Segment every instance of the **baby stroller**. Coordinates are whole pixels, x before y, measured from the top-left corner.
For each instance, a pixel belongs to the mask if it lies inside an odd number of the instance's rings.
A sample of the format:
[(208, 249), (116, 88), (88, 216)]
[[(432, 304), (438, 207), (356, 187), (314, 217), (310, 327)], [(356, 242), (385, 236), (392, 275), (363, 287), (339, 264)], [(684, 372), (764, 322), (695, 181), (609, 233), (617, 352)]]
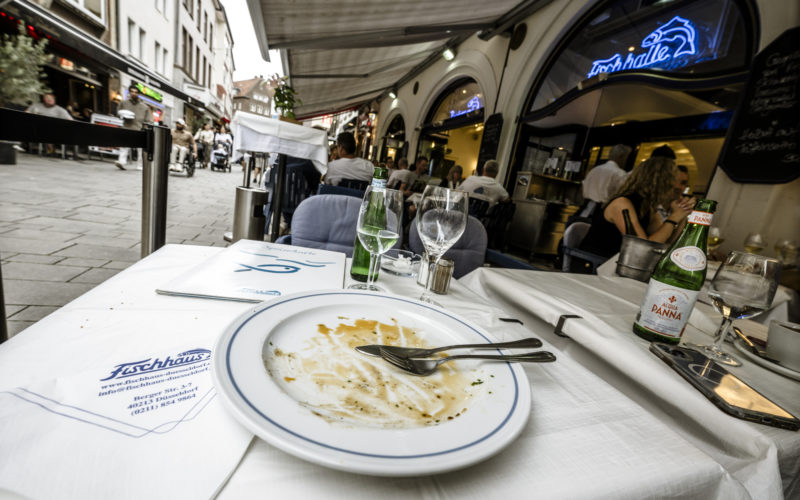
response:
[(230, 163), (229, 159), (231, 146), (226, 142), (220, 142), (215, 143), (211, 151), (210, 168), (212, 170), (218, 169), (224, 171), (231, 171)]

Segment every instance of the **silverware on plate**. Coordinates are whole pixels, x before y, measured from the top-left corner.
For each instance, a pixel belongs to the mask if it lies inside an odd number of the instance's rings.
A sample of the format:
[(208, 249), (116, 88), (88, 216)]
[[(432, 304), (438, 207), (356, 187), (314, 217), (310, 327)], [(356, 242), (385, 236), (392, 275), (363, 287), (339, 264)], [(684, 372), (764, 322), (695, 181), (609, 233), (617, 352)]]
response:
[(542, 347), (542, 341), (536, 338), (527, 338), (522, 340), (500, 343), (463, 344), (457, 345), (452, 345), (435, 348), (409, 348), (397, 346), (381, 345), (368, 345), (355, 347), (356, 350), (364, 354), (375, 356), (381, 356), (381, 351), (387, 351), (399, 357), (412, 358), (423, 358), (439, 352), (451, 349), (462, 349), (466, 348), (487, 349), (512, 348), (537, 348)]
[(502, 361), (523, 362), (552, 362), (557, 359), (552, 353), (545, 351), (530, 352), (518, 355), (476, 355), (472, 354), (462, 355), (456, 355), (438, 359), (414, 359), (401, 357), (394, 354), (389, 350), (382, 348), (380, 350), (383, 359), (393, 365), (415, 375), (425, 376), (434, 373), (440, 364), (457, 359), (478, 359)]

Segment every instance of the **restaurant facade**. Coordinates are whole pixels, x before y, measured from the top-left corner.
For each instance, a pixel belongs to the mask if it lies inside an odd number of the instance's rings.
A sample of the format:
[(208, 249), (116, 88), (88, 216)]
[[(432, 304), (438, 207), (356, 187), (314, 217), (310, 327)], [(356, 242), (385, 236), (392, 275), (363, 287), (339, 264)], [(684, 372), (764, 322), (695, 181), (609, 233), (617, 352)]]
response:
[(502, 167), (498, 180), (504, 183), (517, 206), (510, 244), (533, 254), (553, 254), (567, 218), (581, 203), (581, 179), (593, 166), (606, 161), (610, 147), (620, 142), (634, 147), (627, 169), (648, 157), (655, 147), (667, 143), (676, 153), (678, 164), (688, 167), (692, 192), (720, 201), (715, 220), (725, 236), (722, 251), (740, 248), (748, 232), (760, 232), (769, 245), (780, 240), (800, 240), (800, 179), (780, 184), (734, 182), (718, 165), (732, 120), (741, 102), (754, 56), (787, 30), (800, 24), (800, 5), (774, 0), (736, 0), (690, 1), (562, 0), (552, 2), (501, 35), (483, 41), (478, 32), (453, 49), (453, 59), (441, 58), (395, 91), (397, 97), (381, 100), (378, 129), (379, 144), (387, 144), (397, 132), (397, 123), (403, 123), (409, 161), (422, 154), (435, 160), (432, 168), (438, 176), (451, 164), (462, 164), (465, 176), (474, 171), (487, 159), (496, 158)]

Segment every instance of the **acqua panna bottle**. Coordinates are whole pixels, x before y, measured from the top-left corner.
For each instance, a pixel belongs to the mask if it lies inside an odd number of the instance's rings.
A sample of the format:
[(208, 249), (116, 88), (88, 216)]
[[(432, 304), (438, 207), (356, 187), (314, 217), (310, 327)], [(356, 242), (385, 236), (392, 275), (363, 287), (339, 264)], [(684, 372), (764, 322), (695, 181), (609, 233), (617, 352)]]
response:
[(645, 296), (633, 325), (633, 332), (644, 339), (678, 345), (706, 276), (706, 262), (708, 229), (718, 202), (711, 200), (698, 200), (680, 236), (659, 261), (650, 279)]

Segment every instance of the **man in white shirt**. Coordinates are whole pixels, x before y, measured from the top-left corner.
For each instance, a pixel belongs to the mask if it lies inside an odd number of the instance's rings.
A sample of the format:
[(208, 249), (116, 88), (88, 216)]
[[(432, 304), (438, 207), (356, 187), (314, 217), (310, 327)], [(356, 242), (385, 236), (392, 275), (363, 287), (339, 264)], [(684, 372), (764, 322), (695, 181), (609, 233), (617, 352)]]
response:
[(338, 185), (342, 179), (350, 179), (366, 181), (371, 181), (374, 173), (374, 167), (372, 163), (362, 158), (355, 157), (356, 144), (353, 134), (348, 132), (342, 132), (337, 137), (337, 143), (339, 158), (328, 163), (327, 170), (325, 174), (325, 184), (334, 185)]
[(484, 165), (482, 175), (473, 175), (464, 180), (458, 189), (470, 193), (470, 196), (476, 195), (477, 198), (484, 199), (492, 206), (500, 202), (508, 201), (509, 195), (502, 185), (495, 179), (499, 171), (499, 163), (495, 160), (488, 160)]
[(597, 205), (601, 205), (609, 200), (624, 182), (628, 173), (620, 167), (626, 164), (628, 157), (633, 149), (623, 144), (617, 144), (611, 148), (608, 161), (600, 165), (596, 166), (588, 173), (583, 181), (583, 185), (582, 190), (584, 199), (588, 201), (594, 201)]
[(408, 183), (409, 179), (413, 179), (411, 181), (412, 185), (416, 176), (413, 171), (409, 170), (409, 164), (407, 158), (400, 158), (397, 163), (397, 169), (394, 171), (389, 173), (389, 177), (387, 183), (387, 187), (393, 189), (399, 189), (402, 183)]

